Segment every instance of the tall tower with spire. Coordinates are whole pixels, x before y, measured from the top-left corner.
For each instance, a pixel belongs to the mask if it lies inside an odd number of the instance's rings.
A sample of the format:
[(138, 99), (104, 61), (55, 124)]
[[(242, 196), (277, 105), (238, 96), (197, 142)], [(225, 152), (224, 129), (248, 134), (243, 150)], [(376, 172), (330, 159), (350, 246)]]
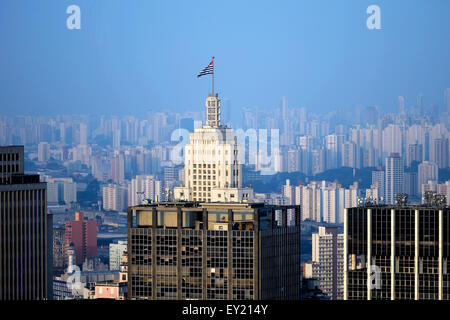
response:
[[(190, 142), (185, 147), (185, 186), (174, 188), (174, 198), (178, 200), (212, 202), (240, 202), (253, 200), (253, 190), (250, 188), (242, 188), (242, 165), (239, 161), (239, 146), (237, 142), (237, 136), (233, 130), (221, 124), (221, 106), (219, 96), (213, 92), (206, 98), (205, 107), (205, 124), (200, 128), (196, 128), (190, 135)], [(209, 66), (204, 69), (199, 75), (209, 74), (213, 74), (213, 59)]]

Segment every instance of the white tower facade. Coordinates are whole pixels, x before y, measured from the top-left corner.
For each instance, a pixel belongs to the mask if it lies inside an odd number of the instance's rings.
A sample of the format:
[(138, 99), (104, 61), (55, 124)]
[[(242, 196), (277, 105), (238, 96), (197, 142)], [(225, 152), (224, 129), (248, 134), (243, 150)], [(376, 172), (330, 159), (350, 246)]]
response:
[(253, 199), (253, 190), (250, 188), (242, 188), (242, 165), (239, 161), (239, 148), (235, 132), (230, 128), (221, 125), (221, 119), (220, 100), (217, 94), (208, 96), (205, 103), (206, 111), (206, 118), (205, 125), (200, 128), (196, 128), (190, 135), (190, 142), (185, 147), (185, 187), (174, 187), (174, 196), (176, 200), (211, 202), (236, 202), (249, 201)]
[(385, 179), (385, 195), (387, 204), (395, 204), (395, 198), (397, 194), (403, 193), (404, 189), (404, 168), (402, 159), (398, 153), (391, 153), (391, 155), (386, 158)]

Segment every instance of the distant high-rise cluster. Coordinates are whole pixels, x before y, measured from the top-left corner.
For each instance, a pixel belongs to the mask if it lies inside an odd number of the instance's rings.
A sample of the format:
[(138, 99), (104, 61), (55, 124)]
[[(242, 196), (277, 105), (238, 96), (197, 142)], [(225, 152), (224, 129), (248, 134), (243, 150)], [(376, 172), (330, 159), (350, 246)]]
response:
[(317, 222), (336, 223), (343, 223), (344, 215), (344, 209), (358, 205), (357, 201), (361, 194), (361, 191), (356, 182), (348, 188), (344, 188), (340, 185), (336, 183), (331, 183), (324, 181), (319, 182), (313, 181), (306, 185), (291, 186), (289, 179), (282, 188), (282, 194), (285, 199), (284, 203), (301, 205), (302, 211), (302, 220), (308, 220)]

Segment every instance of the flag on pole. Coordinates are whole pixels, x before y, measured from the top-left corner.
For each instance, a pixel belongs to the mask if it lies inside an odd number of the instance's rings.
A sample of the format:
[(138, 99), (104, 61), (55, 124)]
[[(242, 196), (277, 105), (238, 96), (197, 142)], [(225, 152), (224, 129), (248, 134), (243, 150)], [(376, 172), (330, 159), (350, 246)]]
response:
[(209, 65), (202, 70), (197, 76), (198, 77), (200, 77), (204, 75), (210, 74), (214, 74), (214, 57), (213, 57)]

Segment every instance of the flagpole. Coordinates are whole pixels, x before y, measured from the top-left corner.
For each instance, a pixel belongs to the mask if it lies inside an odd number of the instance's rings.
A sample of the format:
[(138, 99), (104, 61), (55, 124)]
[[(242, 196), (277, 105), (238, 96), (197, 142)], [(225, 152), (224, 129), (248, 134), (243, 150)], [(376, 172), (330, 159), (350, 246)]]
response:
[(212, 57), (213, 66), (212, 81), (212, 95), (215, 96), (214, 89), (214, 57)]

